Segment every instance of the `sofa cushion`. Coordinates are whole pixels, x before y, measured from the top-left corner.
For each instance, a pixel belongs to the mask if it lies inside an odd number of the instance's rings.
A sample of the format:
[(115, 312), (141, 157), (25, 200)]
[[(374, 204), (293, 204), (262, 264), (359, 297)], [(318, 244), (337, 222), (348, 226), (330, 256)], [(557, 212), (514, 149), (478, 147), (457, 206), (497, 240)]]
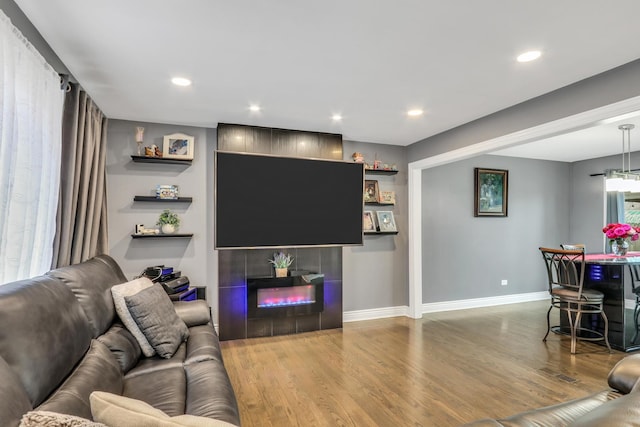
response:
[(86, 315), (93, 332), (92, 338), (96, 338), (107, 330), (112, 323), (115, 313), (113, 301), (110, 289), (113, 285), (125, 282), (126, 279), (119, 266), (108, 255), (100, 255), (79, 264), (63, 267), (50, 271), (47, 275), (57, 278), (66, 284), (75, 295)]
[(128, 329), (126, 329), (121, 323), (116, 323), (104, 334), (97, 339), (108, 347), (120, 365), (123, 373), (127, 373), (130, 369), (136, 365), (141, 355), (141, 349), (138, 342)]
[(171, 416), (181, 415), (185, 413), (186, 391), (187, 390), (185, 373), (182, 366), (158, 370), (149, 370), (144, 373), (131, 377), (125, 377), (124, 388), (122, 395), (135, 399), (141, 400), (147, 403)]
[(107, 424), (111, 427), (129, 427), (133, 425), (137, 427), (230, 427), (235, 425), (214, 419), (187, 415), (172, 417), (142, 401), (102, 392), (96, 392), (91, 394), (91, 405), (94, 419), (98, 420)]
[(125, 296), (126, 305), (132, 317), (158, 355), (164, 358), (171, 358), (181, 343), (188, 338), (189, 334), (187, 326), (178, 316), (168, 295), (161, 285), (156, 284), (144, 289), (133, 295)]
[(229, 380), (228, 375), (223, 363), (215, 361), (205, 361), (185, 366), (187, 391), (186, 392), (186, 400), (185, 413), (223, 420), (235, 424), (240, 424), (240, 418), (234, 391)]
[(49, 276), (40, 276), (35, 278), (14, 282), (0, 286), (0, 347), (0, 355), (17, 375), (24, 387), (33, 406), (40, 404), (64, 379), (81, 359), (89, 347), (91, 339), (91, 330), (84, 312), (71, 290), (59, 280)]
[(95, 422), (87, 419), (66, 414), (46, 411), (31, 411), (23, 415), (19, 427), (109, 427), (104, 424)]
[(123, 389), (123, 380), (120, 367), (108, 348), (98, 340), (92, 340), (90, 348), (76, 369), (44, 403), (36, 408), (38, 410), (64, 413), (91, 419), (89, 396), (92, 391), (98, 390), (121, 394)]
[(153, 282), (145, 277), (141, 277), (128, 282), (113, 286), (111, 289), (115, 309), (122, 322), (137, 340), (140, 346), (142, 352), (146, 357), (150, 357), (154, 355), (155, 351), (148, 341), (143, 333), (138, 326), (128, 310), (125, 300), (125, 296), (131, 296), (144, 289), (152, 286)]

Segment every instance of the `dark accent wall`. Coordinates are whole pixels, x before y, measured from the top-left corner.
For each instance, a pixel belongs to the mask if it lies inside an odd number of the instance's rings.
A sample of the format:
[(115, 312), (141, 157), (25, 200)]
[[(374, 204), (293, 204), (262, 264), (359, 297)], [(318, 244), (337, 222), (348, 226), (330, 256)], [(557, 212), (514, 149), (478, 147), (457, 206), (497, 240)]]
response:
[[(248, 319), (246, 303), (247, 287), (247, 277), (270, 277), (274, 275), (273, 268), (268, 261), (272, 256), (274, 249), (226, 250), (218, 251), (219, 336), (221, 340), (226, 340), (290, 334), (342, 327), (343, 308), (342, 299), (342, 247), (321, 247), (317, 248), (285, 248), (281, 251), (291, 253), (296, 260), (289, 270), (300, 270), (324, 274), (324, 312), (300, 316), (269, 319)], [(219, 123), (217, 129), (217, 140), (218, 150), (227, 151), (342, 160), (342, 135)]]

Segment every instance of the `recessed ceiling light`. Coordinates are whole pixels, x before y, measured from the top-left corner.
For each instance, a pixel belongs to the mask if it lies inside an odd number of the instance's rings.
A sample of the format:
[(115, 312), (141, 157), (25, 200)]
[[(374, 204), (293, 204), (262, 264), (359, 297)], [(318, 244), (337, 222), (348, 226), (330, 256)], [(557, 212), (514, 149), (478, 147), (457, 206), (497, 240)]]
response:
[(333, 114), (332, 116), (332, 120), (335, 121), (340, 121), (342, 120), (342, 116), (339, 114)]
[(253, 104), (249, 106), (249, 110), (253, 112), (258, 112), (262, 109), (261, 108), (259, 105)]
[(517, 61), (520, 62), (529, 62), (537, 59), (541, 56), (542, 52), (538, 50), (531, 50), (533, 51), (528, 51), (521, 54), (517, 57)]
[(174, 85), (181, 86), (189, 86), (193, 83), (189, 79), (180, 77), (175, 77), (171, 79), (171, 81)]
[(423, 110), (421, 109), (414, 109), (407, 111), (407, 115), (413, 117), (420, 116), (423, 114)]

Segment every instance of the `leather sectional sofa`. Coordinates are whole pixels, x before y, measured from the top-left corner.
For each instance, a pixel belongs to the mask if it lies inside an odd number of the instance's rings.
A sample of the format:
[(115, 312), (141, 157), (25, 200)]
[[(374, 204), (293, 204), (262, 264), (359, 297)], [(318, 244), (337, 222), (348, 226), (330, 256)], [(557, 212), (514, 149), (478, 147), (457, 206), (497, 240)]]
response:
[(500, 419), (483, 419), (464, 425), (468, 427), (517, 426), (526, 427), (623, 427), (640, 426), (640, 361), (640, 353), (626, 357), (618, 362), (610, 372), (608, 376), (608, 383), (611, 388), (584, 397), (548, 407), (536, 409)]
[(83, 263), (50, 271), (45, 275), (0, 286), (0, 425), (4, 427), (18, 426), (24, 414), (34, 410), (67, 414), (92, 419), (90, 396), (93, 391), (102, 391), (143, 401), (173, 417), (188, 414), (240, 425), (236, 399), (223, 362), (217, 335), (212, 325), (209, 308), (204, 301), (175, 302), (175, 310), (188, 328), (188, 339), (180, 344), (173, 356), (167, 358), (143, 356), (137, 341), (121, 322), (114, 308), (111, 287), (128, 281), (112, 257), (101, 255)]

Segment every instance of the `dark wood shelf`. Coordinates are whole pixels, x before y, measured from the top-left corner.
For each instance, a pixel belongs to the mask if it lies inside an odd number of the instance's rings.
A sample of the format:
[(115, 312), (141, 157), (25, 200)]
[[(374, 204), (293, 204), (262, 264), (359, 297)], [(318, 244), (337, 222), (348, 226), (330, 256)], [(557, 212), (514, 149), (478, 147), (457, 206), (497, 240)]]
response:
[(394, 175), (398, 173), (398, 170), (394, 170), (374, 169), (363, 169), (365, 170), (365, 174), (374, 175)]
[(372, 202), (366, 202), (363, 204), (373, 206), (395, 206), (395, 204), (394, 203), (390, 203)]
[(193, 235), (193, 233), (177, 233), (173, 234), (132, 234), (131, 237), (135, 239), (148, 238), (191, 238)]
[(382, 231), (374, 231), (376, 232), (370, 231), (366, 231), (365, 230), (364, 235), (397, 235), (398, 233), (398, 231), (388, 231), (384, 232)]
[(132, 161), (139, 163), (153, 163), (170, 164), (191, 165), (193, 160), (170, 158), (143, 156), (131, 155)]
[(174, 199), (158, 198), (154, 196), (142, 196), (136, 195), (133, 200), (135, 201), (150, 202), (174, 202), (191, 203), (193, 199), (192, 197), (179, 197), (176, 199)]

